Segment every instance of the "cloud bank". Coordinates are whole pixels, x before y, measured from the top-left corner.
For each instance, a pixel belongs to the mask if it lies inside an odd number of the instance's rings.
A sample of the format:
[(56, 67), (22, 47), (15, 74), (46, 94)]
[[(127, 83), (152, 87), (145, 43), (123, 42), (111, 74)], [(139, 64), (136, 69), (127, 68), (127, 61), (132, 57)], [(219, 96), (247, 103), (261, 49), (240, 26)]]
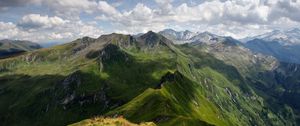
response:
[(3, 0), (0, 4), (0, 11), (10, 14), (20, 13), (13, 10), (17, 8), (26, 10), (30, 7), (34, 7), (33, 11), (25, 14), (11, 21), (2, 21), (0, 16), (0, 39), (4, 38), (19, 39), (26, 39), (38, 41), (44, 41), (55, 40), (57, 41), (74, 39), (78, 37), (87, 36), (97, 37), (105, 33), (116, 32), (136, 34), (135, 33), (145, 32), (149, 30), (158, 31), (168, 28), (172, 28), (178, 30), (184, 30), (186, 29), (198, 32), (207, 31), (222, 35), (227, 35), (239, 38), (256, 35), (276, 29), (289, 29), (295, 27), (299, 27), (300, 17), (300, 0), (241, 0), (237, 1), (227, 0), (213, 0), (198, 2), (198, 4), (193, 4), (193, 0), (186, 1), (178, 0), (150, 0), (146, 2), (140, 2), (136, 0), (128, 1), (122, 1), (114, 0), (110, 1), (94, 0), (76, 0), (76, 2), (72, 0)]

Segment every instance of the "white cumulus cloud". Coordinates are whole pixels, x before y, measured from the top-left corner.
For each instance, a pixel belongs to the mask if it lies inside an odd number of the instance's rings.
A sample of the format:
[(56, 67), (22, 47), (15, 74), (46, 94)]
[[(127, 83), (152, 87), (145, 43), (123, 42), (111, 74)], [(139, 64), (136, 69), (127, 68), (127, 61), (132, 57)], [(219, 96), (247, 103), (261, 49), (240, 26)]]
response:
[(39, 14), (30, 14), (22, 17), (22, 19), (18, 22), (18, 26), (23, 27), (21, 28), (32, 30), (30, 29), (47, 28), (51, 28), (59, 26), (64, 24), (70, 22), (69, 20), (64, 20), (61, 18), (56, 16), (52, 17), (50, 17), (47, 15), (43, 16)]

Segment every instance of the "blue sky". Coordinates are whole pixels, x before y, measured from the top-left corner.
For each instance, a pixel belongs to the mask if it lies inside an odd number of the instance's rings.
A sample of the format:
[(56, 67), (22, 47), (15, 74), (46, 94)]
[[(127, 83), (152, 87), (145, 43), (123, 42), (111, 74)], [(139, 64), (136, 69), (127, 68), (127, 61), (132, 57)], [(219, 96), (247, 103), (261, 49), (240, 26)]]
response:
[(114, 32), (128, 34), (133, 34), (150, 31), (159, 31), (167, 28), (171, 28), (177, 30), (190, 30), (196, 32), (208, 31), (220, 35), (232, 36), (235, 38), (240, 38), (257, 35), (277, 29), (282, 30), (286, 30), (297, 27), (299, 28), (300, 16), (300, 0), (204, 0), (109, 0), (105, 1), (101, 0), (0, 0), (0, 39), (23, 39), (41, 43), (46, 42), (67, 42), (83, 36), (98, 37), (103, 34), (106, 34)]

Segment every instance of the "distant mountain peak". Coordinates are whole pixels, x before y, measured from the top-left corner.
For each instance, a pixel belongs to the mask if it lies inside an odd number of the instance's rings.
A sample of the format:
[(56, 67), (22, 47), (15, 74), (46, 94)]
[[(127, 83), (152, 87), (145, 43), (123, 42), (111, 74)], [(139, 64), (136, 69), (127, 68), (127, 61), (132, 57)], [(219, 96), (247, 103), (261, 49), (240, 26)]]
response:
[(165, 29), (161, 32), (165, 31), (166, 32), (178, 32), (172, 29)]
[(194, 33), (188, 30), (185, 30), (184, 33)]
[(172, 44), (172, 41), (169, 40), (160, 34), (156, 33), (152, 31), (148, 31), (148, 32), (142, 35), (137, 39), (140, 40), (145, 43), (143, 44), (149, 46), (154, 47), (155, 45), (164, 44), (169, 45), (167, 44)]
[(171, 40), (175, 43), (177, 44), (190, 43), (197, 44), (202, 43), (209, 44), (222, 43), (228, 45), (238, 45), (240, 42), (231, 37), (220, 36), (209, 32), (207, 31), (203, 32), (199, 32), (195, 33), (188, 30), (182, 31), (176, 31), (172, 29), (166, 29), (158, 33), (160, 33), (160, 34)]
[(254, 52), (261, 53), (266, 55), (270, 55), (275, 57), (280, 61), (285, 62), (296, 63), (300, 63), (299, 49), (300, 45), (300, 31), (297, 27), (293, 29), (285, 31), (276, 30), (260, 35), (250, 38), (245, 44), (247, 48), (251, 49)]
[(219, 36), (210, 32), (206, 31), (198, 34), (199, 35), (205, 36), (216, 37), (222, 37), (220, 36)]
[(159, 32), (159, 34), (160, 34), (167, 38), (171, 40), (175, 43), (179, 44), (182, 43), (186, 43), (186, 41), (187, 41), (191, 38), (197, 34), (188, 30), (182, 31), (176, 31), (172, 29), (166, 29), (164, 30)]
[(126, 47), (129, 46), (134, 45), (135, 41), (135, 38), (133, 36), (124, 34), (114, 33), (110, 33), (112, 34), (102, 35), (97, 39), (97, 41), (102, 42), (106, 42), (122, 46)]
[(158, 40), (160, 36), (160, 35), (152, 31), (148, 31), (148, 32), (140, 36), (140, 38), (144, 39), (148, 39), (151, 40), (149, 39), (154, 40)]
[(143, 35), (158, 35), (158, 34), (150, 30), (151, 31), (149, 31), (145, 34)]
[(220, 36), (209, 32), (207, 31), (200, 33), (192, 38), (191, 39), (193, 44), (197, 44), (202, 43), (209, 44), (207, 45), (221, 43), (225, 45), (236, 46), (234, 45), (239, 45), (240, 43), (239, 41), (231, 37)]
[(274, 30), (270, 32), (265, 33), (257, 36), (251, 37), (249, 37), (242, 40), (245, 42), (250, 41), (256, 39), (256, 38), (259, 39), (263, 40), (267, 42), (274, 42), (274, 41), (278, 42), (282, 45), (291, 45), (300, 44), (300, 30), (299, 28), (295, 28), (290, 30), (285, 31), (279, 30)]

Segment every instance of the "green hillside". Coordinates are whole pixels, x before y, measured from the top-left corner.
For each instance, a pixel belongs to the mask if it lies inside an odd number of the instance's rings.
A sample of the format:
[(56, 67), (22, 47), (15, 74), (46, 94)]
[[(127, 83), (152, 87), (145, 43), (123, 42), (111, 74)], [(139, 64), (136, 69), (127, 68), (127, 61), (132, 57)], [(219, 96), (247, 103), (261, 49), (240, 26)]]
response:
[[(96, 39), (85, 37), (66, 44), (39, 50), (16, 57), (0, 60), (0, 100), (6, 102), (0, 102), (0, 121), (4, 125), (66, 125), (75, 123), (85, 119), (97, 116), (106, 116), (110, 117), (121, 116), (134, 123), (153, 122), (158, 125), (215, 125), (219, 126), (248, 125), (264, 125), (289, 126), (296, 125), (295, 115), (289, 104), (286, 105), (280, 102), (272, 101), (257, 89), (254, 81), (249, 81), (248, 76), (242, 75), (238, 67), (230, 65), (208, 53), (200, 50), (196, 47), (183, 45), (175, 45), (169, 40), (151, 31), (137, 38), (127, 35), (116, 34), (104, 35)], [(269, 84), (264, 78), (260, 81)], [(253, 80), (257, 80), (253, 74)]]

